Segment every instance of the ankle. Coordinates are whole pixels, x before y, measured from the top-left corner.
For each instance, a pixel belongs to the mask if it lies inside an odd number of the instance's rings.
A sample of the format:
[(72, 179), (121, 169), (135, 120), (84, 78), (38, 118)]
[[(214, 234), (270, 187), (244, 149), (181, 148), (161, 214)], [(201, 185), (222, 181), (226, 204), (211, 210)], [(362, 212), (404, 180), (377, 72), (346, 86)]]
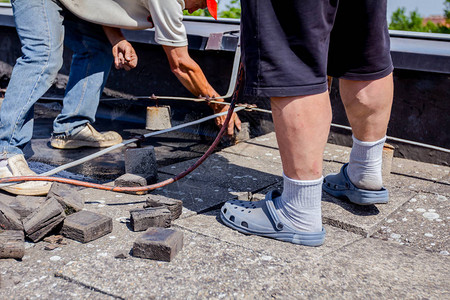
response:
[(301, 231), (308, 232), (316, 232), (322, 230), (321, 205), (322, 185), (323, 177), (315, 180), (308, 180), (304, 181), (291, 179), (283, 174), (284, 180), (284, 189), (281, 197), (276, 200), (276, 207), (283, 219), (288, 221), (292, 226)]
[(382, 161), (382, 152), (384, 143), (386, 139), (385, 137), (377, 141), (371, 142), (364, 142), (357, 139), (353, 135), (353, 144), (349, 162), (347, 169), (347, 173), (350, 180), (356, 187), (369, 190), (380, 190), (382, 187), (382, 177), (381, 173)]

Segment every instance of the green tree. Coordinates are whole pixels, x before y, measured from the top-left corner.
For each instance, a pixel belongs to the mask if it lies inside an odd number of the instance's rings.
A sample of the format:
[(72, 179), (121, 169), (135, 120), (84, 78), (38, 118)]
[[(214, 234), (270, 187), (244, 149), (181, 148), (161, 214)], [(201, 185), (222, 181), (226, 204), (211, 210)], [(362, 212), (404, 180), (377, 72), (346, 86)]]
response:
[(239, 19), (241, 16), (240, 0), (232, 0), (230, 5), (227, 5), (227, 9), (229, 10), (223, 11), (220, 14), (221, 19), (222, 18), (232, 18)]
[[(445, 33), (450, 34), (450, 29), (447, 25), (449, 24), (449, 20), (448, 16), (449, 10), (447, 9), (445, 10), (446, 18), (446, 24), (437, 24), (437, 25), (430, 21), (423, 25), (423, 19), (417, 11), (411, 11), (408, 17), (405, 12), (407, 10), (403, 7), (404, 8), (399, 8), (393, 12), (391, 19), (391, 23), (389, 25), (389, 29), (396, 30), (423, 32)], [(450, 0), (446, 0), (444, 4), (448, 9), (450, 6)]]
[[(230, 4), (226, 6), (227, 10), (222, 11), (219, 13), (219, 17), (222, 18), (235, 18), (239, 19), (241, 15), (240, 2), (239, 0), (232, 0)], [(186, 11), (184, 11), (184, 15), (195, 16), (211, 16), (207, 9), (203, 10), (198, 10), (191, 14), (190, 14)]]

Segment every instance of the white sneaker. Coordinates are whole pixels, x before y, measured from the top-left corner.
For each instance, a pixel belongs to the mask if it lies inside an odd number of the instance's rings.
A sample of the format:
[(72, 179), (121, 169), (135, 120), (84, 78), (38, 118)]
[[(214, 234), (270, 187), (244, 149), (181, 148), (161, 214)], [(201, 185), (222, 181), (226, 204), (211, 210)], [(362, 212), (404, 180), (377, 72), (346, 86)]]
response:
[[(21, 195), (25, 195), (38, 196), (47, 194), (51, 186), (51, 182), (37, 181), (30, 181), (26, 182), (3, 187), (0, 188), (12, 194)], [(0, 178), (12, 177), (19, 176), (36, 176), (37, 174), (30, 169), (23, 155), (19, 154), (14, 156), (7, 159), (7, 165), (4, 167), (0, 167)]]
[(122, 142), (122, 138), (117, 132), (111, 131), (101, 133), (94, 129), (94, 127), (88, 123), (87, 123), (85, 127), (80, 131), (73, 135), (69, 136), (52, 136), (51, 141), (51, 146), (55, 148), (62, 149), (74, 149), (82, 147), (109, 147), (118, 144)]

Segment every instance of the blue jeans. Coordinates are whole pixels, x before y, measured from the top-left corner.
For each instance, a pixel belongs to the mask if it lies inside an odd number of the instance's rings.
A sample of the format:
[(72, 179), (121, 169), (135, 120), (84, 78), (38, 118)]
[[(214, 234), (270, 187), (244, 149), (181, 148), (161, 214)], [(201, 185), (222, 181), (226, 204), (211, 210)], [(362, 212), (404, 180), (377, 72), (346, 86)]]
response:
[(53, 126), (54, 133), (58, 134), (63, 133), (69, 135), (78, 131), (81, 125), (94, 122), (100, 96), (109, 73), (113, 58), (111, 52), (111, 46), (100, 26), (88, 23), (74, 17), (65, 11), (57, 0), (12, 0), (12, 5), (17, 32), (22, 44), (22, 56), (17, 61), (12, 73), (5, 97), (0, 110), (0, 150), (4, 159), (17, 154), (22, 154), (23, 147), (31, 140), (33, 131), (33, 105), (51, 86), (63, 62), (63, 42), (73, 50), (72, 64), (61, 113), (55, 120)]

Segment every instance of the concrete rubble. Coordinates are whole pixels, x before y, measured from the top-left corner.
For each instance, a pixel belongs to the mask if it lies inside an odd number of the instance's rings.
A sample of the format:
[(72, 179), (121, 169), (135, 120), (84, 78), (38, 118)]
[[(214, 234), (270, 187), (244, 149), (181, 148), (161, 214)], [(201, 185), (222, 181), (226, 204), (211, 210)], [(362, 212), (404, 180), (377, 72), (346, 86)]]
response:
[(0, 258), (11, 258), (20, 259), (24, 256), (25, 252), (24, 239), (24, 235), (23, 231), (13, 230), (8, 230), (6, 231), (0, 231)]
[(175, 220), (179, 218), (181, 216), (182, 212), (183, 205), (183, 201), (160, 196), (161, 195), (150, 195), (152, 196), (148, 196), (144, 205), (144, 208), (159, 207), (166, 207), (171, 213), (171, 220)]
[(63, 208), (56, 199), (50, 198), (37, 210), (27, 217), (23, 222), (24, 229), (26, 236), (34, 242), (38, 242), (39, 241), (62, 224), (66, 216)]
[(133, 231), (144, 231), (151, 227), (162, 227), (166, 228), (171, 226), (171, 214), (170, 210), (165, 207), (152, 207), (154, 208), (136, 209), (130, 211), (130, 224)]
[(124, 187), (133, 187), (146, 186), (147, 184), (147, 179), (139, 175), (131, 174), (127, 173), (123, 175), (122, 175), (115, 180), (114, 183), (115, 186)]
[(172, 261), (177, 254), (183, 248), (183, 233), (181, 232), (170, 229), (156, 227), (158, 228), (150, 228), (146, 231), (134, 242), (132, 250), (133, 256), (137, 257), (169, 262)]
[(69, 215), (76, 212), (81, 211), (84, 207), (84, 200), (82, 196), (78, 192), (80, 188), (70, 185), (56, 182), (53, 183), (49, 192), (47, 195), (47, 199), (54, 198), (60, 203), (63, 208), (66, 215)]
[(109, 217), (88, 211), (81, 211), (68, 216), (65, 220), (61, 232), (62, 235), (70, 239), (75, 240), (82, 243), (86, 243), (94, 240), (99, 238), (112, 232), (112, 219)]
[[(109, 218), (112, 224), (111, 232), (87, 243), (78, 243), (68, 238), (55, 235), (45, 236), (38, 243), (23, 242), (18, 235), (9, 233), (8, 242), (25, 248), (22, 259), (0, 259), (0, 299), (40, 298), (89, 299), (204, 299), (294, 299), (317, 298), (359, 299), (363, 298), (448, 299), (450, 292), (448, 273), (450, 266), (448, 223), (450, 219), (450, 167), (412, 161), (394, 157), (389, 177), (385, 184), (391, 195), (389, 204), (364, 207), (356, 206), (344, 199), (336, 199), (324, 193), (322, 204), (324, 226), (327, 232), (325, 245), (315, 248), (305, 247), (260, 237), (241, 234), (223, 225), (219, 217), (221, 206), (227, 199), (260, 200), (268, 190), (281, 188), (281, 162), (273, 133), (216, 152), (197, 169), (181, 180), (143, 196), (90, 189), (82, 189), (76, 192), (86, 200), (82, 212), (89, 212)], [(324, 174), (337, 172), (348, 159), (351, 148), (327, 144), (324, 160)], [(149, 208), (170, 214), (170, 228), (152, 227), (143, 232), (134, 232), (133, 228), (140, 217), (144, 220)], [(12, 209), (23, 205), (10, 205), (14, 199), (0, 197), (1, 225), (14, 218), (20, 222), (28, 220)], [(191, 160), (178, 162), (159, 168), (159, 180), (171, 178), (193, 164)], [(39, 205), (60, 205), (59, 211), (65, 211), (53, 196)], [(0, 254), (4, 248), (1, 236), (7, 231), (0, 232)]]
[(158, 172), (155, 153), (154, 147), (150, 146), (149, 147), (137, 148), (127, 148), (125, 151), (125, 173), (131, 174), (138, 175), (146, 179), (148, 184), (155, 183), (158, 179)]

